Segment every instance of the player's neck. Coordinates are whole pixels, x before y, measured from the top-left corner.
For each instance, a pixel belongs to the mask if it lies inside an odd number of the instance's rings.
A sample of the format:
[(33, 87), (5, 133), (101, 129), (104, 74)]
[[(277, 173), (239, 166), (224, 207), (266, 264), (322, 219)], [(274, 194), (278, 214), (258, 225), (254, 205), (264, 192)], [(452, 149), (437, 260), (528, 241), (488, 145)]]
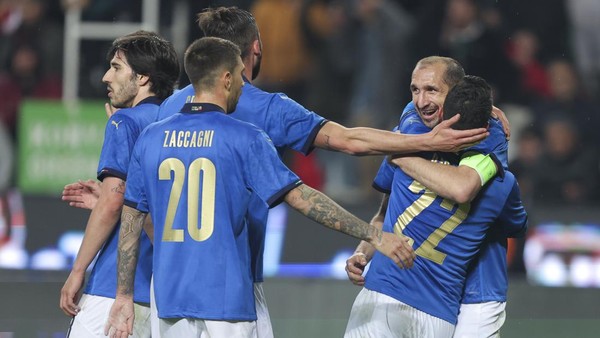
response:
[(220, 93), (208, 92), (196, 92), (194, 98), (192, 102), (195, 103), (208, 103), (216, 105), (220, 107), (226, 111), (227, 109), (227, 101), (226, 96)]
[(140, 102), (149, 97), (154, 96), (156, 95), (148, 89), (150, 88), (146, 88), (145, 86), (141, 87), (140, 87), (137, 94), (134, 99), (132, 103), (132, 106), (135, 107)]

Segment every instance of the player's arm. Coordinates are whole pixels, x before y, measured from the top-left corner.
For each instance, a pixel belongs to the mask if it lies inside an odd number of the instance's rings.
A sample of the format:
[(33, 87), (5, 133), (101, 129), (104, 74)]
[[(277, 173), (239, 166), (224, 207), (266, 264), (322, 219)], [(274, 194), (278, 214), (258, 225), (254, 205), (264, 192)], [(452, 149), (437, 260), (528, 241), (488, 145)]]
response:
[(420, 135), (407, 135), (365, 127), (348, 128), (331, 121), (325, 124), (319, 131), (314, 142), (314, 146), (325, 149), (343, 152), (352, 155), (376, 155), (385, 154), (408, 153), (423, 151), (432, 151), (455, 152), (482, 140), (488, 135), (487, 131), (483, 128), (462, 131), (451, 129), (451, 125), (458, 120), (458, 116), (441, 123), (428, 133)]
[(79, 310), (77, 304), (80, 291), (83, 285), (85, 272), (115, 227), (120, 215), (123, 204), (123, 199), (125, 188), (125, 181), (119, 178), (113, 177), (106, 177), (101, 187), (101, 193), (97, 204), (92, 211), (87, 223), (83, 240), (74, 263), (70, 274), (61, 291), (60, 307), (68, 316), (74, 316)]
[(462, 158), (459, 166), (446, 165), (417, 157), (397, 157), (392, 159), (392, 163), (398, 165), (405, 173), (421, 183), (426, 187), (440, 196), (446, 198), (450, 199), (458, 203), (466, 203), (472, 201), (476, 196), (483, 185), (496, 175), (498, 169), (495, 163), (490, 156), (477, 153), (471, 154)]
[(284, 200), (292, 207), (309, 218), (327, 227), (344, 233), (354, 237), (368, 242), (384, 254), (392, 259), (401, 268), (408, 267), (412, 267), (415, 254), (407, 239), (399, 237), (391, 233), (384, 232), (372, 225), (366, 223), (344, 209), (322, 193), (303, 184), (287, 192)]
[(143, 228), (144, 221), (147, 214), (128, 206), (124, 206), (121, 216), (121, 227), (119, 235), (118, 250), (117, 277), (117, 291), (115, 301), (112, 306), (109, 314), (109, 318), (105, 328), (105, 335), (116, 331), (118, 338), (124, 333), (133, 334), (134, 308), (133, 303), (134, 281), (140, 243), (140, 235)]
[[(346, 267), (345, 267), (348, 277), (352, 283), (359, 286), (363, 286), (365, 281), (363, 274), (366, 266), (373, 256), (376, 249), (369, 243), (363, 240), (359, 244), (355, 250), (354, 254), (346, 260)], [(384, 194), (379, 209), (369, 224), (379, 229), (382, 229), (389, 199), (389, 194)]]
[(517, 238), (525, 236), (528, 226), (528, 215), (523, 205), (521, 197), (520, 189), (515, 179), (515, 181), (510, 194), (505, 203), (501, 213), (498, 219), (498, 223), (502, 225), (506, 236), (510, 238)]

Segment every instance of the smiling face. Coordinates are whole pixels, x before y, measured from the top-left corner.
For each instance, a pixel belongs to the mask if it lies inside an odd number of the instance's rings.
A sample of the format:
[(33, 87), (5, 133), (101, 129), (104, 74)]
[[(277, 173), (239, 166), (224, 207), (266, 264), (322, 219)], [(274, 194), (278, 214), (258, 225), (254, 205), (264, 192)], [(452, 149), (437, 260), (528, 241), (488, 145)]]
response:
[(102, 81), (107, 85), (108, 95), (111, 105), (116, 108), (128, 108), (133, 106), (133, 102), (139, 91), (139, 87), (136, 80), (137, 76), (133, 71), (127, 62), (126, 57), (122, 51), (118, 50), (115, 54), (110, 62), (110, 67), (103, 77)]
[(427, 127), (432, 128), (441, 122), (443, 118), (443, 113), (442, 108), (447, 94), (450, 88), (444, 81), (444, 77), (447, 67), (444, 63), (438, 62), (436, 63), (422, 65), (418, 63), (412, 74), (410, 89), (412, 94), (412, 99), (419, 115), (422, 120)]

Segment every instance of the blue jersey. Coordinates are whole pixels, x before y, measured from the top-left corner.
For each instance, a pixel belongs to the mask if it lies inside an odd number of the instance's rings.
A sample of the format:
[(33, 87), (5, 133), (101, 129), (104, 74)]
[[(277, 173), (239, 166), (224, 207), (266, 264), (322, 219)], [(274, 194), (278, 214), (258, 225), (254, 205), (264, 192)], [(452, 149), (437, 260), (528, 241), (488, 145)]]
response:
[[(320, 129), (327, 121), (322, 117), (306, 109), (285, 95), (278, 93), (269, 93), (262, 90), (245, 81), (239, 101), (235, 111), (229, 115), (236, 119), (250, 123), (261, 129), (269, 136), (281, 156), (286, 149), (292, 149), (307, 155), (313, 148), (313, 142)], [(254, 278), (255, 282), (263, 282), (263, 256), (268, 209), (259, 198), (254, 197), (252, 201), (252, 207), (248, 216), (252, 229), (250, 236), (253, 263)], [(159, 114), (159, 120), (177, 113), (185, 103), (191, 102), (195, 92), (190, 85), (175, 93), (162, 103)]]
[[(126, 180), (132, 150), (139, 135), (146, 126), (155, 121), (158, 115), (160, 100), (154, 97), (149, 97), (134, 107), (119, 110), (108, 120), (105, 131), (105, 136), (98, 167), (98, 179), (102, 180), (109, 176), (115, 177)], [(119, 225), (117, 225), (100, 251), (84, 292), (88, 294), (112, 298), (116, 297), (117, 269), (117, 250)], [(149, 303), (150, 278), (152, 273), (152, 245), (147, 235), (143, 232), (140, 249), (140, 256), (136, 270), (134, 301), (138, 302)]]
[[(513, 175), (508, 172), (502, 176), (498, 176), (485, 187), (473, 202), (458, 205), (435, 194), (397, 168), (393, 168), (384, 161), (374, 184), (382, 189), (390, 189), (391, 193), (383, 227), (384, 231), (402, 233), (411, 239), (417, 255), (413, 269), (400, 270), (393, 262), (376, 252), (366, 277), (366, 288), (386, 294), (413, 307), (449, 322), (455, 325), (462, 295), (468, 266), (477, 253), (491, 224), (497, 221), (516, 231), (526, 227), (526, 214), (521, 202), (519, 189)], [(411, 134), (423, 132), (423, 125), (405, 118), (399, 129), (404, 133)], [(456, 159), (448, 154), (424, 154), (427, 158), (445, 162), (455, 163)], [(390, 169), (392, 179), (390, 183)], [(451, 156), (446, 158), (440, 156)]]
[[(482, 246), (479, 255), (469, 268), (462, 303), (478, 303), (492, 301), (506, 302), (508, 283), (506, 255), (507, 237), (520, 237), (524, 235), (524, 231), (514, 232), (504, 228), (502, 224), (494, 224), (490, 229)], [(508, 170), (508, 144), (501, 123), (496, 119), (491, 118), (489, 125), (490, 135), (483, 141), (467, 150), (486, 154), (493, 154), (495, 160), (504, 170)], [(405, 121), (414, 124), (413, 128), (419, 133), (424, 133), (430, 130), (422, 122), (412, 102), (405, 107), (399, 123)]]
[(249, 242), (249, 229), (246, 215), (250, 207), (253, 196), (260, 198), (265, 206), (272, 206), (279, 202), (285, 194), (301, 183), (298, 177), (285, 167), (265, 133), (250, 124), (230, 118), (217, 106), (210, 104), (186, 104), (181, 112), (149, 126), (142, 134), (134, 149), (125, 197), (127, 205), (151, 213), (155, 231), (154, 250), (154, 285), (159, 318), (198, 318), (212, 320), (256, 320)]

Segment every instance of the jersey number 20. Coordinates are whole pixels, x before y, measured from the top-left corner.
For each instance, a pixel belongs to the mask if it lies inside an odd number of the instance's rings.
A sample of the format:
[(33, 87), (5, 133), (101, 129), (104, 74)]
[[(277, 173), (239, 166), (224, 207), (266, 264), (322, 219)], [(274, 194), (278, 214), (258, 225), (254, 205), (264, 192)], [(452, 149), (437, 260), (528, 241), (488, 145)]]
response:
[[(209, 159), (203, 158), (198, 158), (189, 165), (187, 172), (188, 187), (187, 196), (187, 229), (190, 236), (193, 240), (199, 241), (203, 241), (207, 239), (212, 235), (214, 228), (215, 194), (216, 176), (216, 169), (214, 164)], [(182, 191), (186, 177), (186, 169), (184, 163), (180, 160), (176, 158), (168, 158), (161, 163), (159, 169), (159, 180), (171, 180), (171, 172), (173, 172), (173, 183), (170, 194), (162, 239), (162, 241), (169, 242), (183, 242), (184, 238), (184, 229), (173, 229), (173, 225), (176, 212), (178, 208)], [(200, 225), (198, 224), (200, 187), (202, 187), (201, 197), (202, 199), (202, 205)], [(202, 171), (202, 182), (200, 182), (200, 176)]]

